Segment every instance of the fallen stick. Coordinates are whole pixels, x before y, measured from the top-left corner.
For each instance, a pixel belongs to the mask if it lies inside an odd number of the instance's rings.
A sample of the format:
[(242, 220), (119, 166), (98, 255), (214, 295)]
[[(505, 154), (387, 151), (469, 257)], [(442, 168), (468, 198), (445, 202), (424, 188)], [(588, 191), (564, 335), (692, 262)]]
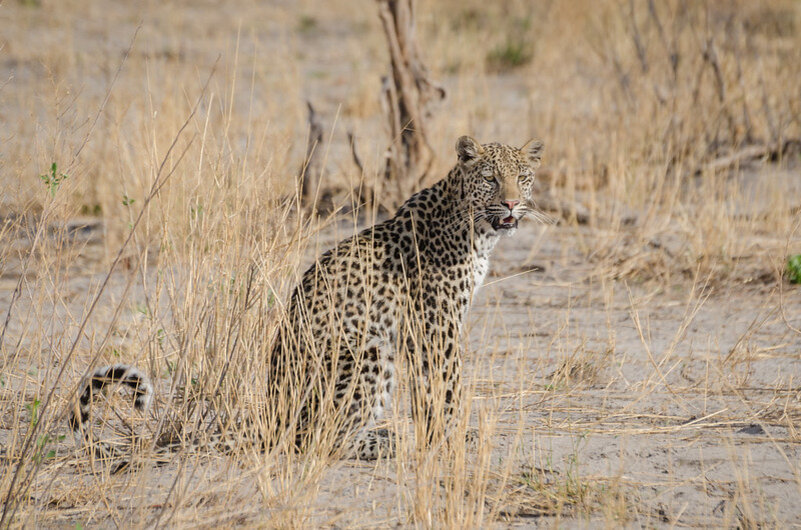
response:
[(707, 172), (715, 172), (728, 169), (755, 159), (762, 158), (776, 158), (786, 153), (793, 147), (801, 147), (801, 140), (797, 139), (788, 139), (778, 145), (774, 144), (753, 145), (745, 147), (731, 154), (713, 160), (696, 169), (695, 175), (701, 174)]

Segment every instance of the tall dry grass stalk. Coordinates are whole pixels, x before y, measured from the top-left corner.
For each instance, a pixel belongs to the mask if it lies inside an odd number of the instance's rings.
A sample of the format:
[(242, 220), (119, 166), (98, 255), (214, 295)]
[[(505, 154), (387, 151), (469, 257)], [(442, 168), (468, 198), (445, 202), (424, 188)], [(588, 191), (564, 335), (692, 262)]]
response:
[[(607, 324), (603, 347), (591, 347), (568, 305), (533, 366), (525, 355), (535, 339), (517, 335), (507, 350), (496, 341), (507, 319), (499, 306), (472, 335), (486, 353), (466, 375), (464, 414), (448, 444), (420, 444), (407, 405), (414, 381), (402, 381), (389, 427), (398, 435), (399, 457), (374, 464), (343, 462), (333, 450), (338, 418), (322, 423), (317, 444), (301, 455), (291, 450), (292, 435), (275, 432), (262, 376), (287, 293), (309, 261), (371, 215), (305, 219), (295, 178), (305, 149), (305, 99), (319, 101), (331, 141), (321, 167), (323, 185), (350, 190), (359, 187), (345, 130), (355, 131), (368, 183), (378, 182), (387, 144), (377, 96), (386, 61), (380, 26), (372, 1), (205, 7), (183, 2), (139, 6), (78, 1), (65, 3), (7, 2), (0, 7), (0, 268), (1, 308), (0, 411), (2, 525), (214, 526), (236, 524), (300, 527), (343, 524), (477, 527), (517, 517), (597, 517), (608, 525), (654, 522), (659, 517), (642, 508), (623, 469), (603, 477), (582, 475), (582, 440), (601, 424), (566, 421), (583, 389), (605, 384), (603, 373), (623, 378), (626, 357), (615, 348), (615, 280), (656, 280), (654, 294), (682, 281), (691, 283), (680, 324), (666, 347), (656, 350), (640, 306), (656, 297), (628, 293), (632, 329), (649, 360), (650, 372), (635, 386), (640, 398), (671, 385), (679, 366), (675, 351), (715, 284), (779, 278), (785, 254), (801, 252), (795, 184), (801, 123), (799, 8), (795, 2), (516, 2), (438, 2), (419, 5), (419, 30), (425, 61), (448, 86), (449, 99), (427, 128), (436, 154), (430, 181), (443, 176), (451, 164), (452, 143), (461, 134), (522, 145), (529, 137), (544, 138), (548, 148), (542, 193), (560, 208), (581, 255), (594, 262), (589, 280), (598, 286)], [(114, 441), (133, 454), (133, 470), (120, 474), (72, 444), (65, 420), (80, 380), (92, 366), (127, 361), (144, 369), (156, 381), (158, 400), (147, 416), (136, 415), (116, 393), (97, 407), (97, 438)], [(735, 392), (747, 381), (749, 360), (763, 353), (744, 337), (729, 358), (708, 361), (706, 389)], [(762, 521), (759, 493), (748, 488), (750, 465), (739, 454), (737, 500), (723, 515), (729, 521)], [(575, 446), (561, 468), (548, 458), (549, 428), (575, 433)], [(337, 511), (328, 504), (336, 493), (362, 501), (349, 511)], [(773, 159), (772, 179), (747, 167), (755, 159)], [(533, 404), (551, 415), (535, 428), (528, 419)], [(291, 417), (300, 396), (293, 395), (276, 412)], [(179, 447), (165, 456), (154, 449), (167, 438)], [(578, 207), (586, 209), (591, 232), (576, 224)], [(52, 163), (61, 179), (44, 184)], [(228, 441), (226, 451), (212, 441), (221, 432)], [(691, 424), (714, 425), (717, 413)], [(257, 439), (275, 437), (266, 451)], [(787, 419), (801, 417), (789, 403)], [(685, 400), (670, 394), (681, 411)]]

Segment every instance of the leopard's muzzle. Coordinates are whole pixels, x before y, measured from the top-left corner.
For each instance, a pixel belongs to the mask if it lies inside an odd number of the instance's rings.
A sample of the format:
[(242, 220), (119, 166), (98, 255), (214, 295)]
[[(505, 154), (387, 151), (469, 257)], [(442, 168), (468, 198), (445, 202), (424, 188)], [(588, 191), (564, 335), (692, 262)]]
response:
[(491, 224), (493, 228), (496, 232), (504, 230), (509, 230), (516, 229), (518, 225), (518, 219), (511, 215), (504, 218), (497, 217), (493, 219)]

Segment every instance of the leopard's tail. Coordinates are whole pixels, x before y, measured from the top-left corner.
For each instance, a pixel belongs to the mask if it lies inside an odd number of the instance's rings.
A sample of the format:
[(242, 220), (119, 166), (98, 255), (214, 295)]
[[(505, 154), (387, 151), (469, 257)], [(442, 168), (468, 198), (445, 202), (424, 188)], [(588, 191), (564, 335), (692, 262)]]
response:
[[(154, 388), (149, 377), (136, 367), (125, 364), (115, 364), (98, 368), (82, 382), (79, 398), (72, 408), (68, 421), (78, 446), (84, 448), (92, 454), (112, 465), (112, 474), (128, 469), (132, 462), (132, 452), (141, 439), (136, 436), (130, 444), (112, 443), (93, 439), (90, 421), (92, 405), (97, 395), (114, 386), (125, 386), (131, 389), (134, 408), (141, 411), (147, 410), (153, 400)], [(205, 427), (198, 429), (192, 434), (179, 438), (163, 436), (154, 442), (152, 447), (155, 451), (155, 463), (159, 465), (169, 462), (168, 455), (185, 444), (186, 440), (194, 447), (207, 446), (226, 452), (236, 451), (237, 443), (218, 431), (221, 427), (217, 417), (209, 420), (209, 426), (214, 427), (211, 431)], [(235, 425), (242, 427), (241, 421), (247, 425), (247, 420), (237, 420)], [(255, 441), (263, 443), (257, 434)]]
[[(122, 364), (115, 364), (101, 367), (95, 370), (83, 383), (78, 401), (73, 408), (68, 419), (69, 424), (79, 443), (91, 442), (91, 432), (87, 425), (90, 418), (91, 409), (95, 396), (105, 391), (108, 386), (123, 385), (131, 388), (134, 400), (133, 404), (136, 409), (142, 411), (147, 410), (153, 400), (154, 390), (151, 381), (142, 371), (130, 365)], [(105, 444), (92, 446), (93, 449), (98, 449), (107, 456), (112, 456), (118, 452)], [(79, 441), (82, 436), (83, 442)]]
[(153, 386), (147, 376), (137, 368), (124, 364), (116, 364), (101, 367), (95, 370), (84, 382), (77, 406), (71, 411), (69, 423), (74, 432), (82, 430), (85, 423), (89, 420), (92, 403), (95, 395), (104, 391), (106, 387), (119, 384), (129, 386), (132, 390), (134, 398), (134, 408), (143, 411), (147, 409), (152, 401), (153, 395)]

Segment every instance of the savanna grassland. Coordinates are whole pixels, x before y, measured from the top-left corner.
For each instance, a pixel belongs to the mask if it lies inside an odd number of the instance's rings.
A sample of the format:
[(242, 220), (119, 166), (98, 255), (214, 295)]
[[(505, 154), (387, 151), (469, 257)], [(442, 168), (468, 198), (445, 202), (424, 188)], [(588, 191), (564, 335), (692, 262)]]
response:
[[(408, 381), (402, 381), (389, 427), (398, 433), (399, 456), (374, 463), (335, 459), (326, 445), (298, 455), (281, 442), (265, 452), (248, 439), (262, 405), (265, 362), (289, 290), (316, 255), (404, 200), (381, 176), (389, 141), (380, 90), (389, 60), (375, 1), (165, 2), (6, 0), (0, 3), (0, 462), (1, 527), (212, 527), (238, 525), (261, 527), (715, 526), (748, 528), (801, 526), (801, 289), (786, 273), (787, 258), (801, 252), (801, 3), (790, 1), (425, 1), (417, 4), (417, 39), (428, 69), (448, 95), (430, 110), (427, 129), (435, 160), (422, 185), (434, 183), (452, 167), (457, 136), (521, 145), (534, 136), (546, 144), (536, 200), (558, 223), (528, 222), (496, 249), (492, 272), (473, 304), (465, 346), (467, 401), (459, 430), (476, 429), (477, 441), (429, 447), (417, 443), (408, 411)], [(150, 374), (158, 390), (155, 404), (147, 414), (133, 412), (123, 391), (98, 404), (96, 433), (132, 450), (132, 468), (120, 473), (76, 445), (65, 420), (88, 368), (116, 362), (134, 363)], [(307, 101), (313, 103), (325, 130), (314, 201), (300, 198), (297, 176), (307, 154)], [(223, 429), (238, 445), (226, 452), (204, 442), (211, 431)], [(167, 433), (182, 443), (166, 457), (153, 454), (154, 442)], [(362, 205), (366, 188), (376, 200)]]

